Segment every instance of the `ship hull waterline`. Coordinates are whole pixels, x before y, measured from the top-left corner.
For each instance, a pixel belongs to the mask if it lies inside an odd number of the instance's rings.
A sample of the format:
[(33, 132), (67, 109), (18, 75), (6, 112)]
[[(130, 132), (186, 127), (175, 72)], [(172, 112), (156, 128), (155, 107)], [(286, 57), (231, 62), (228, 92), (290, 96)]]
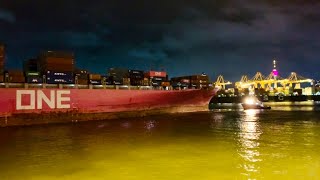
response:
[(0, 126), (12, 126), (55, 123), (63, 123), (96, 120), (102, 120), (123, 118), (138, 117), (168, 113), (203, 111), (208, 110), (208, 105), (210, 100), (215, 93), (215, 90), (187, 90), (175, 91), (153, 90), (116, 90), (94, 89), (17, 89), (9, 88), (7, 89), (0, 89), (1, 98), (0, 101)]

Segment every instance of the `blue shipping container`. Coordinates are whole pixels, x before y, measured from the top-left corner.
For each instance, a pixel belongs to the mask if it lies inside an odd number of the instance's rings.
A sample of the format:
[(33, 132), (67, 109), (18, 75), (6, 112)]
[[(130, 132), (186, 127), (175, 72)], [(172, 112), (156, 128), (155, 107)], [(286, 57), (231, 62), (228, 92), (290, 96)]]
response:
[(73, 84), (73, 80), (71, 79), (50, 79), (48, 80), (47, 78), (47, 84)]
[(73, 72), (59, 72), (51, 71), (47, 71), (46, 76), (50, 77), (54, 76), (63, 77), (73, 77)]
[(70, 84), (74, 83), (73, 73), (71, 72), (61, 72), (47, 71), (46, 77), (46, 81), (48, 81), (45, 83), (52, 84)]
[(51, 75), (47, 75), (46, 80), (48, 84), (72, 84), (74, 81), (72, 75), (72, 73), (67, 76)]

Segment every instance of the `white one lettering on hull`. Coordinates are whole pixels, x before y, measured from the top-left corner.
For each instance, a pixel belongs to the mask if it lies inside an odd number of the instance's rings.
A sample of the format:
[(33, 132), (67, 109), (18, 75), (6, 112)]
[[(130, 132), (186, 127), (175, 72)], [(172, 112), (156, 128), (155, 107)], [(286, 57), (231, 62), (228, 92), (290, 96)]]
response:
[[(70, 108), (70, 96), (64, 96), (66, 95), (70, 95), (70, 90), (50, 90), (50, 94), (49, 98), (42, 90), (17, 90), (16, 93), (16, 110), (29, 110), (42, 109), (43, 107), (43, 102), (47, 104), (47, 106), (51, 109), (56, 109), (54, 108), (61, 109), (66, 109)], [(25, 96), (29, 96), (30, 100), (30, 101), (25, 104), (22, 103), (22, 98), (23, 94)]]

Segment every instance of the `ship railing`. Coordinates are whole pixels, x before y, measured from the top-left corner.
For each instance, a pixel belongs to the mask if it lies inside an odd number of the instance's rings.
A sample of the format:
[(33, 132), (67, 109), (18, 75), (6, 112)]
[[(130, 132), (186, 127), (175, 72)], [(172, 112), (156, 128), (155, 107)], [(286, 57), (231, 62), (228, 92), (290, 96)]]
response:
[(0, 83), (0, 88), (23, 88), (25, 89), (30, 88), (49, 89), (107, 89), (126, 90), (170, 90), (174, 89), (171, 87), (165, 88), (161, 87), (145, 86), (141, 86), (121, 85), (96, 85), (88, 84), (90, 85), (72, 84), (54, 84), (38, 83), (40, 84), (32, 83)]
[(102, 84), (104, 85), (84, 84), (55, 84), (37, 83), (39, 84), (33, 83), (0, 83), (0, 88), (22, 88), (26, 89), (31, 88), (50, 89), (107, 89), (126, 90), (183, 90), (183, 88), (178, 89), (171, 86), (166, 87), (158, 86), (142, 86), (122, 85), (110, 85)]

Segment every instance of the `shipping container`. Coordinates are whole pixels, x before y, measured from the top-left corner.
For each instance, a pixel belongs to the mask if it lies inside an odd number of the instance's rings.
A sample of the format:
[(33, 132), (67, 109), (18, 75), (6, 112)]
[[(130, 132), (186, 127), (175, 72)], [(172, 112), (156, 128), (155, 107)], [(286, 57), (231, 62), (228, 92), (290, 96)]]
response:
[(50, 57), (65, 58), (74, 59), (74, 53), (70, 52), (62, 51), (46, 51), (42, 52), (40, 56), (43, 57)]
[(89, 79), (89, 84), (97, 85), (101, 85), (101, 80), (95, 80)]
[(6, 72), (10, 75), (8, 76), (24, 76), (24, 72), (21, 70), (9, 70)]
[(57, 51), (45, 51), (47, 52), (43, 52), (39, 57), (38, 69), (42, 72), (44, 72), (48, 70), (55, 71), (74, 71), (74, 63), (75, 65), (74, 57), (73, 53)]
[(140, 74), (141, 75), (136, 74), (132, 74), (128, 76), (130, 77), (128, 78), (132, 79), (143, 80), (144, 76), (142, 73), (142, 75)]
[(109, 76), (109, 81), (112, 82), (113, 85), (123, 85), (124, 83), (124, 79), (126, 84), (126, 85), (130, 85), (130, 78), (124, 78), (120, 76), (121, 77), (117, 76)]
[(75, 75), (80, 76), (87, 76), (87, 78), (89, 73), (88, 70), (80, 69), (75, 69), (74, 72)]
[(158, 71), (149, 71), (145, 73), (145, 77), (166, 77), (167, 75), (167, 73), (166, 72)]
[(75, 76), (77, 79), (88, 80), (88, 75), (82, 74), (75, 74)]
[(138, 75), (144, 75), (144, 71), (140, 70), (128, 70), (128, 72), (131, 76), (131, 74)]
[(86, 79), (78, 79), (78, 84), (83, 85), (88, 85), (88, 80)]
[(209, 76), (208, 76), (204, 74), (200, 75), (195, 75), (191, 76), (191, 80), (200, 80), (209, 81)]
[(174, 87), (188, 87), (191, 85), (187, 83), (175, 82), (171, 82), (171, 85)]
[(205, 84), (210, 82), (207, 80), (191, 80), (192, 85), (193, 84), (197, 84), (202, 83)]
[(2, 44), (0, 44), (0, 62), (4, 62), (5, 56), (5, 46)]
[(181, 79), (180, 82), (183, 83), (188, 83), (189, 84), (190, 83), (190, 79)]
[(50, 64), (41, 64), (39, 65), (39, 69), (44, 69), (59, 68), (57, 69), (62, 68), (66, 69), (64, 68), (70, 68), (71, 70), (71, 67), (74, 72), (74, 65), (72, 64), (66, 64), (56, 63), (52, 63)]
[(171, 78), (171, 81), (174, 82), (179, 82), (188, 81), (188, 79), (190, 83), (191, 77), (192, 76), (182, 76), (180, 77), (175, 77)]
[(162, 81), (161, 83), (160, 81), (158, 82), (151, 82), (151, 85), (154, 86), (161, 86)]
[(50, 71), (72, 71), (73, 73), (74, 69), (74, 65), (69, 65), (53, 64), (43, 64), (39, 65), (38, 69), (40, 70), (38, 71), (44, 72), (49, 70)]
[(114, 80), (113, 85), (123, 85), (123, 82), (121, 81), (115, 81)]
[(122, 79), (123, 78), (128, 78), (129, 76), (129, 70), (124, 68), (111, 68), (107, 71), (107, 75), (110, 76), (111, 76)]
[(142, 82), (142, 86), (149, 86), (150, 84), (150, 80), (148, 78), (144, 78)]
[(144, 77), (144, 71), (138, 70), (128, 70), (130, 80), (131, 79), (137, 79), (142, 80)]
[(29, 59), (25, 61), (23, 65), (23, 68), (24, 72), (29, 72), (29, 71), (33, 72), (37, 72), (39, 71), (38, 68), (38, 59)]
[(51, 71), (47, 71), (45, 75), (46, 75), (46, 80), (48, 84), (57, 84), (61, 83), (62, 84), (72, 83), (74, 82), (73, 78), (74, 80), (73, 73), (71, 72), (59, 72)]
[(149, 79), (153, 80), (151, 81), (166, 81), (168, 80), (164, 77), (154, 77)]
[(65, 77), (63, 76), (68, 77), (73, 77), (73, 72), (68, 72), (58, 71), (60, 72), (54, 71), (47, 71), (46, 74), (48, 76), (60, 76)]
[(74, 82), (72, 78), (71, 79), (66, 77), (60, 77), (52, 76), (52, 77), (50, 76), (46, 78), (46, 83), (51, 84), (73, 84), (73, 82)]
[(43, 78), (39, 76), (29, 76), (26, 78), (26, 82), (29, 83), (36, 83), (34, 84), (39, 83), (43, 83)]
[(161, 86), (166, 86), (166, 87), (170, 86), (170, 82), (163, 82), (162, 81)]
[(9, 76), (9, 82), (12, 83), (24, 83), (25, 81), (25, 77), (23, 76)]
[(49, 64), (53, 64), (68, 65), (73, 65), (74, 63), (74, 59), (60, 58), (53, 57), (49, 57), (47, 58), (46, 58), (42, 61), (45, 61), (42, 63)]
[(193, 83), (192, 82), (191, 87), (198, 89), (205, 88), (207, 88), (211, 85), (208, 83)]
[(89, 80), (97, 80), (101, 81), (101, 75), (99, 74), (89, 74)]
[(135, 86), (142, 86), (143, 84), (143, 79), (130, 79), (130, 85)]
[(87, 71), (82, 71), (76, 70), (74, 74), (75, 78), (79, 79), (88, 80), (89, 76), (88, 78), (89, 74), (88, 75)]
[(105, 85), (108, 84), (109, 80), (109, 76), (105, 75), (101, 75), (101, 84)]
[(71, 67), (50, 67), (48, 68), (39, 68), (39, 70), (41, 73), (45, 73), (47, 71), (56, 71), (69, 72), (73, 72), (73, 68)]
[(29, 71), (25, 72), (26, 76), (40, 76), (40, 72), (34, 72), (30, 71), (28, 72)]
[(122, 84), (125, 85), (130, 85), (131, 83), (131, 79), (129, 78), (123, 78), (122, 80)]

